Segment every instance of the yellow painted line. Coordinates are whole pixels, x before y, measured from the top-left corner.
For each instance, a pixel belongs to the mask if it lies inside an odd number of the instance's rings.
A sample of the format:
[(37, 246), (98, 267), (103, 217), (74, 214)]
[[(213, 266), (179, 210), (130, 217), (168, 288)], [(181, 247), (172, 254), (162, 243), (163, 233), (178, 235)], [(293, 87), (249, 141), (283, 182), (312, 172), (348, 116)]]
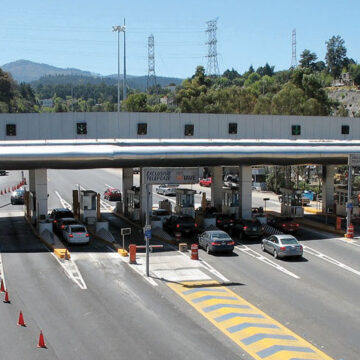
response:
[(333, 359), (304, 339), (299, 336), (235, 293), (226, 287), (215, 281), (168, 283), (168, 286), (206, 318), (221, 331), (235, 342), (239, 346), (257, 360), (291, 360), (295, 359), (304, 360), (333, 360)]
[(323, 210), (309, 207), (304, 207), (304, 211), (308, 213), (316, 214), (320, 214), (323, 212), (321, 211)]

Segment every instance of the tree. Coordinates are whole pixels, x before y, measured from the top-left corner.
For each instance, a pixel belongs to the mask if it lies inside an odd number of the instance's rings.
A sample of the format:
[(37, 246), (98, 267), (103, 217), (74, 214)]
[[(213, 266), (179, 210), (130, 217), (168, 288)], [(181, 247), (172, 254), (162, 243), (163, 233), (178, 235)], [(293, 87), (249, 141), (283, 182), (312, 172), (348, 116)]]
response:
[(351, 64), (349, 67), (349, 71), (352, 79), (353, 80), (355, 85), (358, 86), (360, 86), (360, 65)]
[(327, 41), (326, 40), (327, 49), (326, 58), (325, 56), (327, 67), (328, 65), (328, 70), (334, 78), (338, 78), (341, 73), (346, 57), (347, 50), (345, 46), (344, 47), (345, 41), (338, 35), (334, 36)]
[(224, 77), (232, 81), (233, 80), (236, 78), (242, 77), (241, 76), (233, 67), (231, 70), (227, 70), (223, 73), (223, 77)]
[(310, 50), (306, 49), (301, 53), (300, 57), (300, 61), (299, 62), (301, 67), (306, 68), (310, 68), (308, 69), (315, 70), (316, 68), (316, 64), (317, 56), (314, 52), (310, 52)]
[(126, 100), (123, 101), (123, 107), (125, 111), (134, 112), (148, 112), (149, 110), (147, 103), (147, 98), (146, 94), (142, 93), (135, 93), (137, 94), (132, 94), (128, 96)]
[(302, 106), (305, 100), (305, 96), (303, 90), (295, 86), (294, 84), (288, 83), (273, 97), (272, 102), (272, 114), (285, 115), (303, 115), (303, 110)]
[(272, 76), (274, 75), (274, 70), (275, 66), (270, 66), (267, 62), (264, 67), (259, 67), (256, 71), (261, 77), (266, 75), (271, 77)]

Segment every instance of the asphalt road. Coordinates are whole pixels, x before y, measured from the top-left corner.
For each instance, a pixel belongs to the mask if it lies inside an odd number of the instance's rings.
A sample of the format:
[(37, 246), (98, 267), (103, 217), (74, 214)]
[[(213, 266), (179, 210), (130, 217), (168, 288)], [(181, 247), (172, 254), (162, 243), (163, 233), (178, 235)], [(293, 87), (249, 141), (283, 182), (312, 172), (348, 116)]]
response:
[[(31, 233), (21, 218), (9, 217), (22, 207), (6, 205), (0, 209), (3, 233), (0, 242), (7, 286), (11, 290), (12, 304), (0, 304), (0, 315), (7, 332), (0, 339), (1, 349), (5, 349), (6, 359), (18, 359), (25, 351), (28, 359), (56, 358), (81, 359), (168, 359), (233, 359), (238, 358), (251, 359), (208, 321), (195, 312), (163, 284), (153, 287), (119, 261), (115, 254), (102, 244), (95, 241), (72, 253), (87, 286), (87, 290), (82, 290), (67, 278), (62, 268)], [(360, 311), (358, 305), (360, 294), (360, 241), (350, 242), (317, 231), (302, 229), (299, 238), (305, 249), (303, 260), (276, 260), (269, 254), (261, 252), (259, 242), (246, 241), (238, 245), (233, 256), (221, 255), (209, 255), (200, 249), (200, 257), (233, 282), (232, 290), (337, 360), (357, 360), (359, 356)], [(102, 193), (107, 184), (121, 188), (120, 171), (110, 170), (76, 171), (48, 170), (49, 208), (62, 206), (57, 193), (71, 204), (72, 189), (79, 185)], [(15, 326), (19, 309), (23, 310), (29, 326), (25, 329)], [(35, 349), (40, 328), (44, 331), (48, 349)], [(0, 197), (0, 206), (6, 204), (6, 197)]]

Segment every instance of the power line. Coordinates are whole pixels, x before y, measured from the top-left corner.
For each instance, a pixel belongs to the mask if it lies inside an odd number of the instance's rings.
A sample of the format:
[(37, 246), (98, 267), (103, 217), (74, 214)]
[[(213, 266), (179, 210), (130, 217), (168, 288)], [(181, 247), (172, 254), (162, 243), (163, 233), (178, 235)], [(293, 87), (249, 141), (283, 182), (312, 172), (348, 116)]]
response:
[(208, 46), (208, 53), (207, 57), (208, 59), (207, 68), (206, 72), (208, 75), (219, 76), (220, 73), (218, 63), (217, 54), (218, 56), (217, 49), (217, 36), (216, 38), (217, 22), (218, 18), (214, 19), (216, 20), (207, 21), (208, 29), (207, 27), (206, 33), (208, 33), (208, 42), (206, 43)]

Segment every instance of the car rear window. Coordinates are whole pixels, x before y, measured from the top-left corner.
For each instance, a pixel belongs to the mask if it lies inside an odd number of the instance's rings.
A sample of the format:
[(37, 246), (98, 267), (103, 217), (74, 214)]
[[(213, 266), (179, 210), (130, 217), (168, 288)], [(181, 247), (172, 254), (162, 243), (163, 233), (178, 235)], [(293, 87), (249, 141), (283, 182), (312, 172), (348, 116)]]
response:
[(223, 240), (225, 239), (230, 240), (229, 236), (227, 234), (221, 233), (215, 233), (211, 235), (212, 239), (215, 240)]
[(71, 229), (72, 232), (86, 232), (85, 228), (82, 226), (72, 226)]
[(188, 216), (190, 217), (182, 217), (178, 218), (178, 221), (186, 223), (194, 222), (195, 221), (192, 217)]
[(73, 217), (73, 215), (71, 211), (61, 211), (63, 212), (58, 212), (55, 214), (55, 218)]
[(281, 243), (284, 245), (298, 244), (297, 240), (293, 238), (283, 238), (285, 239), (281, 239)]

